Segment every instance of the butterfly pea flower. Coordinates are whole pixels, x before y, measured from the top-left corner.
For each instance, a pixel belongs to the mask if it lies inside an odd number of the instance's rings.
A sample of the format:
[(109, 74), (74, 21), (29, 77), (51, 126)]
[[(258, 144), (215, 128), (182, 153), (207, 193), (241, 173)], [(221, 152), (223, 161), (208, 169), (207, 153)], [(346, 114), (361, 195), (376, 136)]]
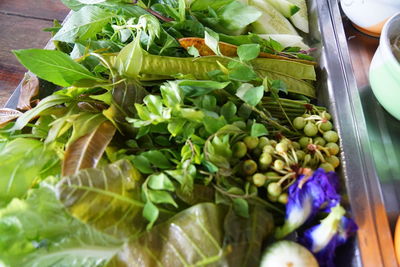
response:
[(321, 168), (313, 172), (311, 169), (305, 169), (304, 174), (300, 175), (294, 184), (289, 187), (288, 192), (289, 198), (286, 207), (286, 213), (284, 225), (276, 230), (275, 237), (279, 239), (283, 238), (298, 228), (306, 222), (314, 217), (319, 211), (324, 210), (328, 211), (338, 203), (340, 202), (340, 196), (337, 192), (339, 182), (337, 174), (333, 172), (326, 172)]
[(300, 239), (300, 243), (307, 247), (316, 257), (321, 267), (335, 267), (334, 261), (333, 263), (336, 248), (345, 243), (352, 234), (357, 230), (357, 226), (353, 220), (344, 216), (346, 212), (345, 209), (338, 204), (338, 205), (332, 208), (330, 213), (325, 219), (321, 220), (320, 224), (316, 225), (305, 231), (303, 235)]

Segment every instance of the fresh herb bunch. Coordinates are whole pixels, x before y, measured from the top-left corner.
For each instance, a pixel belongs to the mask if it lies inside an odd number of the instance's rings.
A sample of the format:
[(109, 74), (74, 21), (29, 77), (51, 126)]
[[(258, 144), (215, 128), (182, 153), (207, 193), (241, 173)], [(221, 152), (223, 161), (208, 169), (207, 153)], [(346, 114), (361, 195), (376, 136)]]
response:
[[(0, 109), (4, 121), (0, 121), (0, 179), (3, 183), (0, 192), (0, 256), (6, 266), (135, 266), (160, 263), (170, 266), (200, 265), (258, 266), (263, 242), (268, 242), (274, 233), (276, 238), (282, 238), (322, 211), (328, 202), (342, 217), (334, 172), (325, 173), (320, 167), (332, 172), (338, 165), (338, 138), (326, 109), (315, 105), (316, 90), (312, 82), (316, 79), (313, 59), (298, 47), (286, 46), (270, 38), (247, 32), (263, 13), (256, 8), (234, 0), (209, 1), (205, 0), (185, 1), (181, 0), (139, 1), (107, 0), (99, 1), (63, 0), (74, 11), (61, 27), (57, 22), (51, 29), (56, 50), (31, 49), (14, 51), (19, 61), (35, 75), (26, 75), (17, 110)], [(301, 216), (301, 224), (291, 218), (293, 204), (311, 200), (308, 190), (322, 190), (322, 183), (317, 176), (328, 180), (324, 185), (331, 193), (312, 203), (314, 210), (294, 210)], [(223, 42), (228, 44), (234, 55), (227, 55)], [(182, 46), (182, 38), (189, 38), (189, 45)], [(193, 42), (200, 37), (200, 46)], [(212, 54), (204, 57), (204, 51)]]

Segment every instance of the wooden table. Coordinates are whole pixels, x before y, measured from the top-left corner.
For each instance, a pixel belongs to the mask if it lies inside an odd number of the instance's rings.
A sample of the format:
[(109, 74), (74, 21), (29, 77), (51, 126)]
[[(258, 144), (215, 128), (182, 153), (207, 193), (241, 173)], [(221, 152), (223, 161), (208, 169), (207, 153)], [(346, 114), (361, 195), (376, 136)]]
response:
[(26, 70), (17, 60), (10, 50), (16, 49), (37, 48), (43, 48), (50, 38), (50, 34), (41, 30), (51, 26), (54, 19), (62, 21), (69, 10), (62, 4), (60, 0), (0, 0), (0, 92), (0, 107), (3, 107), (5, 103), (22, 78)]

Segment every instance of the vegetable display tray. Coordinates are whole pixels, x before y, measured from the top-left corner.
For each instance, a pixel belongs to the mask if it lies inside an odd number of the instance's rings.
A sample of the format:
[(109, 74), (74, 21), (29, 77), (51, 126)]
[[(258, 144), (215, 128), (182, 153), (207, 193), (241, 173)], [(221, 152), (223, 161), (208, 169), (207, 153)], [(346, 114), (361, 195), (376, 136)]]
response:
[[(359, 227), (356, 238), (341, 248), (337, 254), (336, 266), (397, 266), (393, 245), (389, 221), (385, 207), (385, 200), (378, 174), (383, 172), (384, 168), (377, 168), (371, 148), (368, 130), (375, 117), (367, 122), (363, 108), (362, 101), (371, 101), (360, 95), (352, 68), (340, 11), (338, 0), (308, 0), (310, 20), (310, 45), (317, 48), (316, 56), (319, 64), (318, 73), (319, 103), (327, 107), (334, 118), (335, 125), (341, 138), (341, 154), (342, 166), (340, 171), (343, 183), (343, 199), (348, 205), (352, 215)], [(6, 104), (6, 107), (15, 108), (19, 97), (19, 86)], [(385, 150), (381, 150), (382, 156), (387, 156)], [(393, 191), (392, 194), (395, 198), (395, 193), (390, 186), (386, 186)], [(390, 201), (390, 195), (385, 198)], [(380, 108), (374, 99), (375, 105)], [(50, 42), (47, 48), (51, 48)], [(375, 113), (376, 116), (383, 113)], [(386, 139), (381, 139), (382, 143)]]

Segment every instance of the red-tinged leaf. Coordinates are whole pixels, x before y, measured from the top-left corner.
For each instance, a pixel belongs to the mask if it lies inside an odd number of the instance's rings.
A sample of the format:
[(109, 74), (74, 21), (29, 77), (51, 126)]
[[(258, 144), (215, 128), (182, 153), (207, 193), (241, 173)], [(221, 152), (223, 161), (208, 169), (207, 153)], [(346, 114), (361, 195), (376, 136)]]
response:
[(3, 108), (1, 109), (0, 110), (0, 128), (4, 127), (6, 125), (11, 121), (12, 121), (20, 116), (22, 113), (16, 110), (7, 108)]
[(62, 175), (65, 176), (72, 175), (76, 174), (79, 170), (83, 169), (92, 168), (96, 167), (98, 162), (102, 156), (106, 148), (112, 139), (115, 133), (116, 129), (113, 124), (109, 121), (105, 121), (98, 126), (94, 131), (86, 135), (81, 137), (74, 142), (70, 145), (68, 147), (65, 153), (63, 164)]
[(19, 99), (17, 106), (18, 109), (24, 111), (28, 110), (32, 108), (31, 103), (33, 98), (37, 96), (39, 92), (39, 81), (37, 77), (29, 74), (30, 73), (26, 73), (22, 83)]

